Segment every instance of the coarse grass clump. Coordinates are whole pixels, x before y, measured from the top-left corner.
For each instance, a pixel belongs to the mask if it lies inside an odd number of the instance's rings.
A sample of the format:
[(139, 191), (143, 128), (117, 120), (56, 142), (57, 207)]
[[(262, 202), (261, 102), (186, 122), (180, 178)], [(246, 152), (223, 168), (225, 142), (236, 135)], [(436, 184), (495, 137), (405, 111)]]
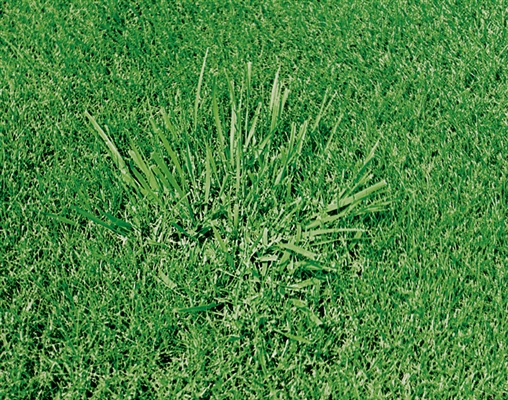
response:
[[(85, 113), (94, 129), (104, 141), (111, 157), (118, 169), (122, 183), (130, 194), (128, 222), (105, 212), (104, 220), (81, 208), (76, 209), (84, 216), (122, 236), (137, 234), (150, 244), (197, 247), (203, 259), (222, 257), (230, 267), (257, 265), (264, 269), (273, 264), (294, 269), (334, 271), (329, 262), (333, 242), (345, 244), (352, 239), (359, 239), (365, 229), (343, 225), (344, 218), (383, 210), (390, 202), (379, 193), (388, 186), (385, 180), (371, 185), (372, 175), (368, 169), (377, 144), (350, 181), (332, 179), (332, 183), (318, 182), (320, 193), (309, 194), (310, 181), (320, 178), (309, 176), (305, 170), (317, 160), (314, 155), (305, 153), (305, 138), (318, 128), (321, 119), (333, 100), (324, 98), (320, 112), (314, 119), (309, 118), (300, 125), (284, 123), (283, 114), (289, 92), (280, 81), (278, 72), (274, 79), (268, 107), (263, 107), (262, 103), (253, 104), (251, 63), (247, 64), (243, 81), (239, 88), (228, 77), (230, 111), (220, 110), (215, 83), (208, 103), (201, 95), (206, 62), (205, 55), (198, 83), (192, 118), (177, 124), (163, 108), (160, 113), (163, 123), (161, 128), (152, 117), (153, 143), (150, 152), (143, 151), (132, 137), (129, 152), (130, 160), (126, 161), (110, 137), (91, 114)], [(149, 222), (138, 211), (140, 201), (150, 208)], [(322, 152), (330, 152), (326, 144)], [(376, 201), (365, 202), (375, 196)]]

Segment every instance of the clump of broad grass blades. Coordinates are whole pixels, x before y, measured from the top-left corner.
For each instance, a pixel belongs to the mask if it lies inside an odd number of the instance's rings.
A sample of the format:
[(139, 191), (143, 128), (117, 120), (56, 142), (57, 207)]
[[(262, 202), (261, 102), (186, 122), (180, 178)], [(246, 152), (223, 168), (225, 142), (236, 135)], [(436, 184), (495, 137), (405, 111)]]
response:
[[(151, 118), (153, 148), (148, 152), (142, 150), (132, 137), (128, 160), (122, 155), (112, 139), (89, 112), (85, 115), (106, 145), (121, 181), (129, 195), (129, 220), (125, 221), (107, 213), (101, 218), (82, 208), (76, 208), (82, 215), (124, 237), (133, 234), (152, 244), (199, 247), (204, 261), (223, 256), (230, 267), (255, 264), (265, 269), (271, 265), (290, 266), (290, 270), (334, 270), (329, 261), (330, 243), (337, 242), (344, 244), (351, 239), (358, 240), (365, 230), (353, 226), (343, 227), (340, 222), (347, 218), (383, 210), (390, 202), (386, 195), (386, 180), (371, 183), (373, 177), (369, 169), (377, 143), (351, 179), (333, 184), (319, 182), (322, 192), (311, 196), (306, 188), (309, 177), (303, 172), (313, 157), (303, 157), (307, 135), (318, 128), (321, 119), (333, 100), (325, 97), (319, 114), (299, 124), (284, 124), (284, 110), (289, 94), (277, 74), (274, 78), (268, 105), (253, 104), (252, 67), (249, 62), (240, 86), (228, 78), (229, 106), (224, 110), (219, 105), (217, 86), (213, 85), (210, 102), (202, 98), (202, 87), (206, 64), (206, 55), (199, 78), (192, 119), (177, 122), (164, 109), (160, 110), (162, 127)], [(138, 211), (140, 203), (148, 203), (152, 214), (148, 221)], [(329, 135), (332, 140), (335, 129)]]

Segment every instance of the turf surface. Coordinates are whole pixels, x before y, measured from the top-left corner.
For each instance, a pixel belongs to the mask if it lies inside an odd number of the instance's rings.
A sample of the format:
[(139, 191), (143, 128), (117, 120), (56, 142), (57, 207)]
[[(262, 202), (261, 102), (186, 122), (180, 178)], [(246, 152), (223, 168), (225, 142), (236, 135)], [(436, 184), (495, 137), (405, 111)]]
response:
[[(508, 89), (508, 10), (503, 2), (407, 1), (386, 2), (336, 1), (64, 1), (16, 0), (0, 2), (0, 161), (1, 169), (0, 246), (0, 398), (505, 398), (508, 394), (508, 268), (507, 217)], [(172, 163), (172, 172), (189, 197), (165, 194), (160, 205), (150, 193), (125, 184), (110, 151), (86, 112), (111, 139), (128, 164), (134, 148), (146, 159), (158, 151), (169, 165), (173, 160), (155, 131), (170, 139), (183, 173)], [(370, 151), (379, 142), (371, 167), (373, 178), (355, 193), (385, 179), (388, 189), (324, 227), (325, 210), (353, 183)], [(259, 101), (262, 105), (251, 151), (239, 134), (230, 141), (230, 119), (240, 108), (248, 133)], [(272, 129), (274, 79), (279, 71), (280, 90), (290, 89), (283, 113), (274, 117), (278, 128)], [(365, 229), (363, 236), (332, 231), (318, 246), (305, 234), (314, 229)], [(301, 148), (295, 144), (306, 120), (310, 121)], [(382, 212), (368, 206), (387, 199), (393, 202)], [(225, 134), (225, 147), (219, 142), (217, 115)], [(200, 95), (196, 97), (199, 78), (207, 50)], [(107, 224), (112, 230), (92, 221), (89, 214)], [(271, 149), (259, 150), (266, 136)], [(324, 99), (334, 99), (320, 114)], [(246, 76), (253, 80), (247, 94)], [(173, 125), (166, 125), (164, 109)]]

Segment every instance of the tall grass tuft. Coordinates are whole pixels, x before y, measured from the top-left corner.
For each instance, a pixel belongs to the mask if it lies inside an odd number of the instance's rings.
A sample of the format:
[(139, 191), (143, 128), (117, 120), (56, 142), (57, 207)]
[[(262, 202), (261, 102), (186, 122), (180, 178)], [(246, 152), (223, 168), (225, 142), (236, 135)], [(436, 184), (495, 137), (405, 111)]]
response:
[(343, 226), (340, 222), (347, 217), (383, 210), (390, 203), (383, 191), (388, 186), (384, 180), (372, 184), (372, 176), (369, 167), (377, 145), (373, 148), (353, 178), (342, 187), (322, 186), (322, 190), (332, 194), (329, 204), (321, 204), (308, 196), (305, 191), (306, 179), (302, 171), (313, 158), (304, 155), (307, 136), (319, 127), (320, 121), (333, 100), (325, 97), (319, 114), (300, 123), (286, 124), (283, 117), (289, 91), (280, 80), (278, 72), (274, 78), (268, 105), (254, 104), (252, 81), (252, 65), (248, 63), (240, 87), (228, 77), (229, 103), (226, 108), (219, 100), (215, 83), (207, 98), (202, 92), (206, 61), (205, 55), (197, 88), (192, 120), (188, 122), (179, 122), (163, 109), (151, 119), (154, 141), (152, 150), (149, 154), (138, 147), (133, 139), (126, 159), (120, 152), (113, 141), (89, 112), (85, 113), (94, 130), (104, 142), (126, 190), (133, 194), (131, 201), (148, 205), (154, 217), (149, 230), (141, 232), (142, 216), (135, 211), (140, 207), (131, 203), (131, 215), (129, 223), (106, 213), (102, 219), (81, 208), (76, 209), (85, 217), (123, 236), (142, 234), (147, 242), (173, 246), (184, 244), (213, 248), (224, 254), (227, 261), (232, 267), (239, 263), (288, 263), (310, 269), (327, 269), (324, 250), (332, 242), (342, 242), (362, 236), (363, 229)]

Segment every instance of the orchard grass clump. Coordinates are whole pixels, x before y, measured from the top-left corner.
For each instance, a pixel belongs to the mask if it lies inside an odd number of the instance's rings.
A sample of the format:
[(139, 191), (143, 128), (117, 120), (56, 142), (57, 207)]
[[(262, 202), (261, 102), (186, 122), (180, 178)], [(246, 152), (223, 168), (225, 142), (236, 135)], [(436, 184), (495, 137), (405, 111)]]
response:
[[(158, 125), (156, 117), (151, 118), (151, 150), (141, 149), (133, 137), (126, 159), (110, 137), (90, 113), (85, 113), (92, 127), (105, 143), (122, 185), (129, 196), (126, 221), (107, 213), (100, 217), (80, 207), (75, 208), (82, 215), (123, 237), (137, 236), (148, 243), (173, 248), (196, 248), (203, 260), (219, 264), (223, 262), (232, 269), (254, 266), (264, 271), (275, 266), (289, 270), (334, 271), (330, 252), (337, 253), (337, 244), (347, 250), (348, 244), (361, 238), (366, 229), (344, 224), (358, 216), (383, 210), (390, 202), (384, 192), (387, 186), (385, 179), (373, 184), (369, 168), (377, 143), (349, 181), (335, 179), (343, 171), (326, 171), (328, 182), (311, 182), (317, 178), (306, 173), (313, 156), (305, 150), (307, 136), (317, 129), (321, 119), (333, 100), (325, 97), (319, 114), (299, 124), (284, 121), (284, 110), (289, 94), (277, 74), (274, 79), (268, 106), (254, 103), (251, 63), (247, 64), (244, 78), (239, 87), (228, 77), (230, 110), (220, 109), (215, 83), (211, 93), (211, 102), (201, 96), (206, 63), (206, 54), (198, 83), (192, 119), (178, 123), (163, 109), (157, 114), (163, 125)], [(332, 157), (326, 144), (320, 157)], [(309, 185), (320, 187), (320, 192), (310, 194)], [(140, 208), (148, 210), (149, 218), (137, 212)]]

